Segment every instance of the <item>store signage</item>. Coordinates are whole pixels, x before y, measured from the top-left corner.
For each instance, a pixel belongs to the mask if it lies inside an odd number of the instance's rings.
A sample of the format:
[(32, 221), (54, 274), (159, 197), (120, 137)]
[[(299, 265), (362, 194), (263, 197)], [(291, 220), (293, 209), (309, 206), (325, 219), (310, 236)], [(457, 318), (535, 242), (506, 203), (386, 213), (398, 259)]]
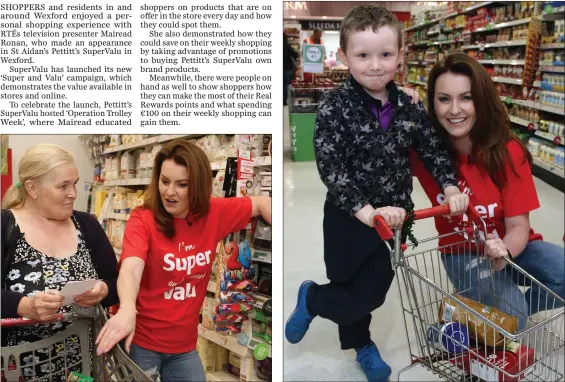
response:
[(325, 55), (324, 52), (324, 46), (316, 44), (303, 44), (303, 55), (302, 53), (303, 61), (303, 73), (323, 73), (324, 71), (323, 64)]
[(340, 31), (341, 21), (337, 21), (315, 20), (302, 20), (300, 22), (302, 30), (313, 30), (317, 28), (327, 31)]
[(307, 2), (303, 1), (302, 2), (296, 1), (286, 1), (285, 3), (284, 1), (284, 6), (285, 10), (308, 10), (308, 7)]

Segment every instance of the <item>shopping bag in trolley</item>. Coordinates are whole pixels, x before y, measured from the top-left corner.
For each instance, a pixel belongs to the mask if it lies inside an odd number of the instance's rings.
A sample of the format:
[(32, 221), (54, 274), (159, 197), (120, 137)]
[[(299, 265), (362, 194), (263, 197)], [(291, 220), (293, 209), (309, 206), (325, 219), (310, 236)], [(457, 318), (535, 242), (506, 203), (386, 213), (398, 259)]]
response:
[[(65, 381), (75, 366), (67, 359), (68, 349), (68, 338), (72, 336), (78, 337), (82, 360), (79, 366), (82, 375), (90, 377), (95, 381), (129, 381), (148, 382), (152, 381), (125, 353), (118, 344), (106, 354), (99, 356), (90, 351), (89, 327), (92, 331), (92, 344), (108, 319), (106, 311), (99, 305), (95, 307), (87, 308), (70, 313), (59, 313), (51, 322), (63, 321), (73, 323), (64, 330), (46, 339), (26, 344), (1, 348), (0, 356), (2, 361), (0, 366), (2, 382), (12, 382), (35, 381), (35, 369), (45, 363), (48, 375), (42, 378), (49, 380), (58, 380), (63, 377)], [(39, 363), (36, 354), (43, 349), (50, 349), (57, 345), (64, 348), (58, 354), (64, 361), (65, 367), (61, 370), (52, 370), (51, 365), (55, 358), (51, 357)], [(1, 319), (1, 325), (2, 329), (18, 326), (45, 324), (46, 322), (21, 318), (15, 319)], [(32, 354), (24, 361), (22, 357), (26, 352)]]
[[(418, 241), (418, 252), (413, 245), (403, 244), (400, 230), (392, 231), (380, 216), (375, 217), (375, 228), (390, 250), (392, 263), (397, 273), (397, 284), (400, 296), (411, 364), (398, 372), (398, 376), (418, 364), (449, 381), (556, 381), (563, 380), (565, 338), (563, 299), (514, 263), (510, 257), (505, 257), (507, 265), (500, 271), (494, 270), (489, 259), (484, 254), (485, 235), (488, 225), (469, 205), (468, 220), (463, 230)], [(449, 215), (449, 206), (440, 206), (417, 211), (411, 216), (414, 220)], [(444, 267), (460, 264), (463, 276), (454, 280), (449, 278)], [(508, 283), (510, 279), (519, 287), (503, 289)], [(439, 246), (437, 241), (442, 238), (451, 244)], [(512, 320), (519, 321), (525, 325), (507, 325)]]

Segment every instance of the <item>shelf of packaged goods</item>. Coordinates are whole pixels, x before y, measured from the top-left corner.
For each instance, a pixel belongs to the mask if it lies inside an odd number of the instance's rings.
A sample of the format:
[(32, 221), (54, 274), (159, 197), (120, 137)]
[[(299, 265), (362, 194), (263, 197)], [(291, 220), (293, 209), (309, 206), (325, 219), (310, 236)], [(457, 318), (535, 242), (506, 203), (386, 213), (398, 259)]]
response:
[[(511, 121), (512, 122), (522, 126), (527, 127), (531, 124), (530, 123), (534, 123), (518, 117), (512, 116), (509, 117)], [(535, 123), (534, 124), (534, 126), (538, 126)]]
[(427, 87), (427, 82), (419, 81), (407, 81), (412, 84), (419, 85)]
[(268, 357), (272, 357), (272, 352), (271, 345), (264, 341), (256, 338), (251, 338), (249, 342), (248, 347), (249, 349), (254, 350), (257, 345), (260, 344), (264, 344), (268, 349)]
[(410, 61), (409, 60), (408, 65), (423, 66), (425, 66), (429, 64), (435, 64), (435, 62), (429, 61)]
[(212, 372), (206, 373), (206, 381), (209, 382), (220, 382), (224, 381), (229, 382), (236, 382), (240, 381), (240, 378), (233, 375), (225, 371), (214, 371), (216, 372)]
[(187, 137), (190, 135), (159, 135), (161, 136), (156, 136), (144, 139), (136, 142), (114, 146), (104, 150), (103, 155), (109, 154), (113, 153), (147, 146), (158, 143), (169, 141), (174, 139)]
[(253, 307), (254, 307), (258, 309), (262, 309), (265, 302), (266, 302), (271, 299), (271, 296), (266, 295), (259, 293), (251, 293), (251, 297), (252, 297), (256, 300), (252, 303)]
[(530, 22), (532, 18), (524, 18), (526, 19), (522, 19), (506, 22), (496, 24), (492, 24), (489, 26), (484, 27), (480, 28), (478, 28), (473, 32), (484, 32), (492, 30), (497, 30), (503, 28), (509, 27), (526, 24)]
[[(535, 131), (535, 136), (537, 136), (547, 140), (558, 146), (564, 146), (564, 142), (563, 138), (550, 133), (538, 130)], [(557, 140), (561, 143), (556, 143), (556, 138), (560, 138)]]
[(561, 93), (565, 92), (565, 87), (561, 86), (551, 85), (546, 82), (538, 81), (534, 81), (533, 84), (534, 87), (540, 88), (543, 90), (558, 92), (562, 92)]
[(482, 64), (499, 65), (517, 65), (515, 66), (525, 65), (525, 60), (506, 60), (497, 59), (493, 60), (477, 60), (478, 62)]
[(564, 109), (554, 106), (546, 105), (538, 102), (513, 99), (511, 97), (501, 96), (502, 101), (508, 104), (515, 104), (544, 111), (555, 114), (563, 116), (565, 113)]
[(463, 29), (465, 28), (465, 25), (459, 25), (457, 26), (456, 24), (455, 28), (445, 28), (444, 31), (445, 33), (449, 33), (456, 30)]
[(549, 65), (545, 65), (540, 63), (539, 71), (541, 72), (560, 73), (565, 73), (565, 66), (559, 66)]
[(440, 32), (440, 30), (439, 29), (435, 29), (437, 30), (429, 31), (427, 33), (428, 36), (438, 35)]
[(208, 283), (207, 287), (207, 291), (210, 292), (215, 293), (216, 291), (216, 282), (214, 280), (210, 280)]
[(565, 6), (560, 6), (562, 7), (557, 7), (552, 9), (551, 13), (544, 13), (541, 15), (537, 16), (540, 20), (547, 21), (554, 21), (563, 19), (563, 13), (565, 13)]
[(561, 178), (565, 178), (564, 169), (558, 167), (542, 160), (537, 157), (534, 157), (533, 159), (534, 164), (560, 177)]
[(516, 40), (514, 41), (501, 41), (493, 43), (489, 43), (474, 45), (465, 45), (461, 46), (461, 50), (466, 50), (488, 48), (508, 47), (515, 46), (523, 46), (527, 45), (527, 40)]
[(207, 329), (201, 324), (199, 324), (198, 329), (198, 334), (202, 337), (237, 354), (242, 357), (245, 357), (248, 353), (248, 348), (245, 346), (240, 344), (237, 339), (233, 336), (229, 335), (224, 335), (216, 332), (212, 330)]
[(551, 43), (547, 44), (542, 44), (540, 47), (541, 50), (560, 49), (563, 49), (564, 45), (564, 43)]
[(447, 44), (454, 44), (463, 41), (449, 40), (446, 40), (442, 41), (437, 41), (431, 42), (427, 45), (432, 46), (437, 46)]
[(413, 47), (428, 46), (430, 43), (430, 41), (418, 41), (420, 42), (406, 43), (407, 47)]
[(108, 180), (104, 181), (104, 186), (136, 186), (149, 185), (151, 181), (151, 178), (139, 178), (135, 179), (126, 179), (112, 180)]
[(227, 162), (226, 160), (222, 160), (220, 161), (215, 161), (210, 163), (212, 171), (223, 170), (227, 169), (226, 168)]
[(272, 157), (268, 156), (264, 156), (260, 157), (254, 158), (254, 167), (271, 166), (272, 164)]
[(251, 260), (259, 262), (268, 263), (272, 263), (272, 252), (258, 249), (253, 249), (251, 253), (252, 253), (252, 255)]
[(517, 79), (502, 77), (491, 77), (492, 81), (502, 83), (518, 85), (522, 85), (522, 81), (521, 79)]
[(439, 19), (438, 19), (418, 24), (415, 25), (405, 29), (403, 30), (406, 32), (423, 28), (424, 27), (438, 23)]

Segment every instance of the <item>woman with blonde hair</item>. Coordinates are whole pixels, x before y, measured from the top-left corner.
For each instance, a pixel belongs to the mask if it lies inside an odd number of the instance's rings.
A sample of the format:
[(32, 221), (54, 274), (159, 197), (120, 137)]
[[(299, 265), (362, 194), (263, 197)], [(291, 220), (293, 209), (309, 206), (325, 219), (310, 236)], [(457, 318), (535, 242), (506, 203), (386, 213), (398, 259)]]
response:
[[(38, 144), (27, 150), (19, 163), (18, 180), (7, 192), (2, 202), (1, 224), (2, 258), (2, 318), (22, 317), (44, 321), (51, 321), (57, 313), (65, 313), (77, 309), (77, 305), (84, 307), (100, 304), (107, 306), (117, 303), (116, 281), (117, 277), (115, 253), (102, 228), (94, 216), (72, 209), (77, 195), (76, 185), (79, 179), (73, 156), (66, 150), (53, 144)], [(38, 325), (19, 327), (2, 331), (2, 346), (14, 346), (41, 340), (65, 329), (69, 325), (65, 323), (47, 323)], [(63, 305), (64, 298), (50, 291), (61, 290), (67, 282), (98, 278), (95, 288), (75, 298), (75, 304)], [(49, 375), (49, 370), (64, 370), (65, 356), (56, 357), (55, 349), (50, 349), (45, 352), (35, 352), (40, 362), (52, 357), (50, 367), (36, 365), (35, 377)], [(80, 347), (73, 347), (67, 355), (67, 364), (77, 364), (72, 370), (80, 371), (81, 360)], [(33, 375), (33, 370), (28, 370), (24, 367), (22, 371), (25, 375)], [(31, 354), (23, 353), (23, 360)]]
[(201, 361), (195, 348), (198, 335), (199, 313), (203, 303), (211, 273), (218, 243), (230, 233), (244, 229), (252, 217), (261, 215), (267, 222), (271, 223), (271, 200), (267, 197), (212, 198), (212, 173), (208, 157), (199, 147), (184, 140), (176, 140), (165, 145), (155, 158), (153, 175), (143, 206), (134, 210), (126, 226), (123, 242), (118, 283), (120, 310), (105, 325), (97, 338), (98, 354), (107, 352), (122, 339), (126, 337), (125, 347), (133, 361), (155, 381), (159, 374), (161, 382), (176, 381), (206, 381)]

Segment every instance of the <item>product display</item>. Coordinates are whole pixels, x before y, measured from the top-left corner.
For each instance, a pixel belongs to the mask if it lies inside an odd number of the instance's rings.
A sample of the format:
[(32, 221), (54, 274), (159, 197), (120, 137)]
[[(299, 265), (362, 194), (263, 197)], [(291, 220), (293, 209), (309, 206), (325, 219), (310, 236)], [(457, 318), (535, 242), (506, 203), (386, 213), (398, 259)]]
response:
[[(535, 133), (536, 139), (552, 150), (559, 152), (563, 141), (558, 124), (563, 122), (565, 103), (565, 48), (563, 44), (565, 24), (562, 16), (564, 12), (563, 2), (508, 2), (505, 6), (498, 3), (482, 3), (478, 2), (444, 7), (421, 15), (413, 15), (414, 20), (426, 19), (426, 23), (418, 23), (405, 30), (404, 37), (406, 44), (405, 55), (406, 67), (404, 75), (405, 86), (414, 87), (418, 92), (422, 101), (427, 102), (426, 92), (428, 76), (434, 64), (451, 52), (462, 51), (479, 61), (495, 82), (502, 100), (506, 103), (513, 126), (525, 134), (520, 134), (526, 141)], [(563, 172), (553, 160), (548, 163), (545, 156), (534, 161), (533, 168), (534, 174), (563, 191)], [(544, 17), (540, 16), (558, 12), (555, 17)]]
[[(155, 158), (165, 143), (173, 139), (187, 139), (202, 149), (208, 158), (213, 172), (212, 193), (213, 197), (233, 197), (249, 195), (271, 195), (272, 182), (271, 161), (271, 135), (201, 135), (165, 136), (113, 135), (109, 136), (92, 136), (82, 142), (89, 147), (92, 160), (96, 162), (94, 174), (96, 185), (91, 192), (89, 211), (97, 215), (118, 257), (121, 251), (126, 224), (133, 209), (143, 204), (147, 186), (151, 180)], [(201, 321), (197, 346), (205, 372), (215, 380), (223, 380), (227, 371), (244, 380), (256, 380), (271, 372), (265, 369), (265, 357), (254, 357), (257, 333), (262, 333), (254, 328), (263, 325), (270, 327), (270, 318), (259, 324), (249, 322), (261, 315), (266, 301), (270, 304), (271, 278), (263, 275), (270, 270), (271, 227), (263, 221), (256, 219), (246, 229), (231, 235), (219, 244), (213, 268), (213, 273), (201, 311)], [(270, 341), (261, 342), (268, 346), (266, 356), (270, 356)], [(264, 274), (259, 278), (258, 269)], [(233, 241), (233, 248), (227, 244)]]

